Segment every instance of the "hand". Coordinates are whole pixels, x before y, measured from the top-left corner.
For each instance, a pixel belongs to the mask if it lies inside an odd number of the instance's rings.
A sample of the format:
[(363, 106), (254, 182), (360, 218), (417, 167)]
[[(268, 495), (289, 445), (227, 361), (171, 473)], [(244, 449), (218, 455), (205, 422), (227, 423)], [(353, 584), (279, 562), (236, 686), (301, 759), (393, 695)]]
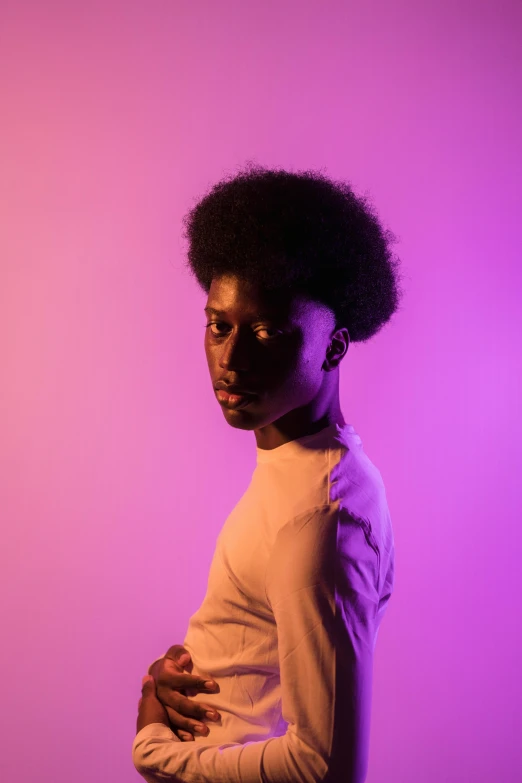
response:
[[(205, 672), (200, 676), (184, 673), (183, 668), (192, 671), (193, 665), (190, 655), (187, 650), (180, 645), (174, 645), (167, 650), (166, 656), (150, 666), (149, 672), (154, 678), (156, 685), (156, 696), (167, 713), (171, 730), (183, 741), (194, 741), (194, 732), (207, 737), (210, 728), (202, 721), (214, 720), (219, 721), (221, 717), (215, 708), (198, 700), (193, 700), (187, 697), (196, 694), (201, 691), (208, 693), (219, 693), (219, 685), (215, 684), (215, 688), (208, 688), (203, 684), (212, 677)], [(195, 729), (196, 725), (201, 725), (204, 729), (197, 733)], [(206, 715), (206, 711), (210, 711), (215, 715), (214, 719)]]
[(143, 727), (152, 723), (162, 723), (169, 727), (169, 719), (166, 711), (156, 695), (156, 684), (153, 676), (149, 675), (145, 675), (142, 680), (142, 696), (138, 702), (137, 734)]

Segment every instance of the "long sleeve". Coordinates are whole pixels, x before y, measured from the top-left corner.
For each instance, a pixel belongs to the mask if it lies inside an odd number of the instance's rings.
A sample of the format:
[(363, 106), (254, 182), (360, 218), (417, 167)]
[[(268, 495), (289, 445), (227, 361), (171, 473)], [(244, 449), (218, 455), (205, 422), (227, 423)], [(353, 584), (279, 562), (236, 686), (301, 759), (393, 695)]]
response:
[(167, 781), (174, 783), (342, 783), (363, 783), (367, 773), (371, 706), (373, 655), (378, 623), (380, 551), (369, 522), (352, 515), (336, 502), (312, 508), (294, 518), (279, 530), (268, 563), (266, 575), (266, 597), (275, 618), (279, 659), (282, 715), (288, 726), (285, 735), (256, 742), (215, 744), (210, 742), (182, 743), (169, 728), (161, 724), (149, 724), (135, 736), (132, 753), (135, 767), (148, 783)]

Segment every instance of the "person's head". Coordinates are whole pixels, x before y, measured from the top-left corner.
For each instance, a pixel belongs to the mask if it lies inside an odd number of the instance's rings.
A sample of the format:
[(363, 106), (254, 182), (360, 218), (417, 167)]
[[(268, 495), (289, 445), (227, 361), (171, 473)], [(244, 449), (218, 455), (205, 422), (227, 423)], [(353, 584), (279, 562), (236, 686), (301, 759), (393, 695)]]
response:
[(274, 428), (295, 438), (313, 422), (334, 420), (339, 417), (339, 365), (348, 350), (349, 342), (364, 342), (377, 333), (398, 308), (400, 296), (398, 284), (398, 260), (391, 257), (390, 246), (396, 239), (390, 231), (384, 231), (367, 199), (355, 196), (348, 184), (333, 182), (318, 172), (292, 173), (250, 165), (245, 171), (217, 183), (184, 218), (185, 236), (188, 240), (188, 268), (207, 295), (206, 310), (205, 350), (213, 388), (220, 380), (256, 394), (247, 406), (234, 410), (222, 402), (223, 412), (230, 426), (255, 431), (260, 446), (260, 436)]

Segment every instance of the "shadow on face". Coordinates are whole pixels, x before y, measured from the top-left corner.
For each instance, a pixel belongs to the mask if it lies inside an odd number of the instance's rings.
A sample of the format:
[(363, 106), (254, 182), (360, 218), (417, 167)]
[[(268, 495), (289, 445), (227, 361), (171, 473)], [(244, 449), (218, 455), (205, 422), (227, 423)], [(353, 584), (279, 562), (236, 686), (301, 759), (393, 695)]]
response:
[[(324, 415), (329, 399), (338, 389), (338, 361), (329, 362), (327, 355), (335, 325), (334, 313), (329, 308), (300, 294), (293, 294), (289, 289), (273, 291), (262, 290), (252, 283), (231, 275), (213, 278), (205, 307), (207, 326), (205, 333), (205, 351), (214, 392), (228, 423), (235, 428), (260, 431), (285, 419), (306, 422), (308, 416)], [(232, 408), (230, 398), (215, 389), (218, 382), (236, 386), (251, 393), (239, 407)], [(343, 357), (349, 345), (346, 340), (346, 345), (338, 351)]]

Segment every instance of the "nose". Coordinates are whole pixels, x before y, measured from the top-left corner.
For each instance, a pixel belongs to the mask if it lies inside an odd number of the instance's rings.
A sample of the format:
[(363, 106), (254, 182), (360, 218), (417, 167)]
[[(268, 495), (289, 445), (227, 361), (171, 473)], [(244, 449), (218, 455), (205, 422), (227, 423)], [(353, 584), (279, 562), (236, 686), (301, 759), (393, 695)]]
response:
[(220, 367), (224, 370), (230, 370), (238, 372), (245, 372), (249, 370), (251, 362), (251, 348), (249, 342), (248, 335), (242, 335), (238, 332), (230, 332), (226, 340), (222, 345), (222, 350), (219, 361)]

